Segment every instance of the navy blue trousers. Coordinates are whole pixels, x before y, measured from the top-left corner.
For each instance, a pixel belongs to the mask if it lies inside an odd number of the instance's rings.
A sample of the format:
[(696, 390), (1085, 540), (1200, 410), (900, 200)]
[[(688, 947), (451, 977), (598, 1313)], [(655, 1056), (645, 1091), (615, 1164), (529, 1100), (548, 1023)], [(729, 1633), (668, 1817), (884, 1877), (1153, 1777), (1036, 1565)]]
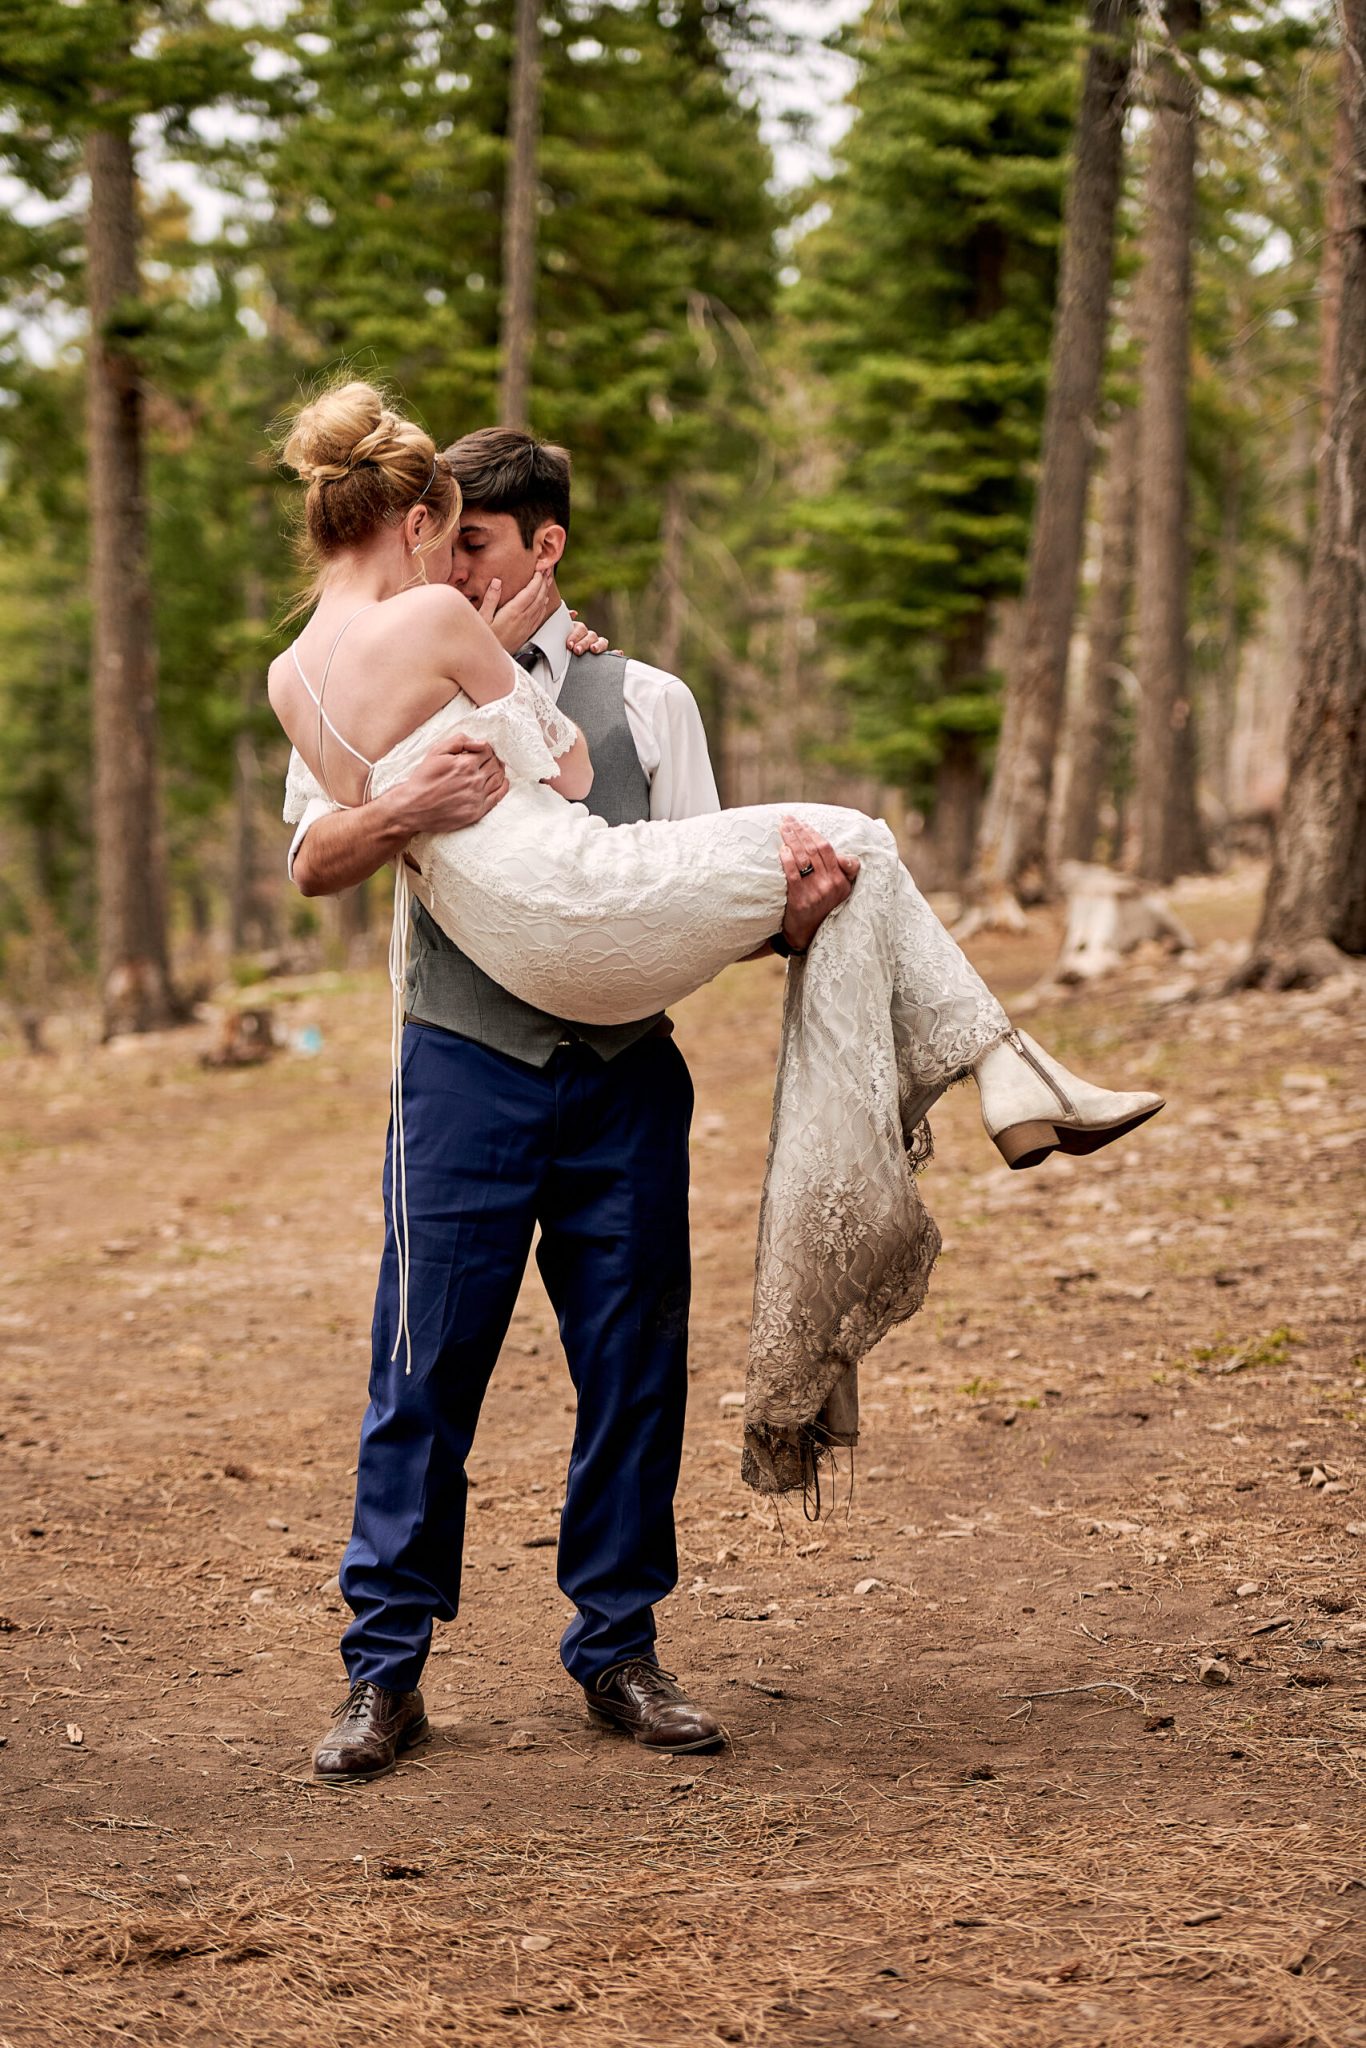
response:
[(577, 1419), (560, 1528), (557, 1579), (577, 1611), (560, 1644), (566, 1670), (585, 1684), (628, 1656), (653, 1654), (653, 1608), (678, 1578), (673, 1515), (685, 1406), (689, 1270), (687, 1145), (693, 1093), (685, 1061), (669, 1037), (649, 1035), (607, 1063), (581, 1044), (559, 1048), (542, 1070), (446, 1032), (409, 1023), (402, 1049), (410, 1260), (411, 1376), (402, 1353), (391, 1363), (399, 1304), (392, 1213), (392, 1129), (385, 1173), (387, 1232), (375, 1307), (369, 1405), (362, 1424), (353, 1533), (342, 1563), (341, 1590), (355, 1617), (341, 1644), (349, 1678), (403, 1691), (417, 1685), (436, 1616), (449, 1621), (458, 1609), (467, 1490), (465, 1468), (486, 1387), (503, 1344), (538, 1223), (538, 1264), (555, 1312), (577, 1398)]

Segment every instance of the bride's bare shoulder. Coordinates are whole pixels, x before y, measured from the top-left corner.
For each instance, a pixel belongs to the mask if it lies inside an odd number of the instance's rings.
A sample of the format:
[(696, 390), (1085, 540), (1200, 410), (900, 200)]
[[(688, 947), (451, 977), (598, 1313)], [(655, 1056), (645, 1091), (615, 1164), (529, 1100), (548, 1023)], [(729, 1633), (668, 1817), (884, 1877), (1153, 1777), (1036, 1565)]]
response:
[(448, 584), (419, 585), (398, 593), (377, 609), (381, 615), (376, 625), (372, 618), (371, 631), (377, 631), (387, 639), (396, 631), (419, 638), (429, 634), (445, 642), (455, 626), (477, 616), (468, 599)]
[(296, 686), (288, 651), (274, 658), (267, 671), (267, 699), (276, 716), (289, 733), (288, 713), (291, 709)]

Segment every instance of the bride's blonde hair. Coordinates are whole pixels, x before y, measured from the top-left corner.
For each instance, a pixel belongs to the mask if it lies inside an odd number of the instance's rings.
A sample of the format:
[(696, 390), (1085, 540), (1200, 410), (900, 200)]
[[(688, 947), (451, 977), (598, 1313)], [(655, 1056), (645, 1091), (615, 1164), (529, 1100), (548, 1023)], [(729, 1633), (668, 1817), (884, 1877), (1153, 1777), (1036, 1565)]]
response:
[(340, 554), (368, 543), (382, 526), (398, 524), (418, 502), (430, 507), (434, 530), (418, 547), (419, 556), (442, 544), (458, 520), (462, 504), (459, 486), (427, 431), (402, 416), (379, 388), (363, 380), (342, 381), (302, 404), (286, 421), (278, 436), (279, 458), (306, 485), (300, 553), (313, 578), (292, 611), (305, 610), (316, 598), (327, 565)]

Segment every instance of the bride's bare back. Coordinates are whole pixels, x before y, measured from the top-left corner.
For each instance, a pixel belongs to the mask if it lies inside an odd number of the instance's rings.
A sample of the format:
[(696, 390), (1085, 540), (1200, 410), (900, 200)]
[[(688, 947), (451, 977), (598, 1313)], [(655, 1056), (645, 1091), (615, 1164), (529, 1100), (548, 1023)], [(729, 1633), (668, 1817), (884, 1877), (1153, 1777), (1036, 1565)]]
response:
[(367, 800), (370, 767), (461, 690), (478, 704), (507, 695), (518, 672), (490, 629), (461, 594), (444, 584), (404, 591), (378, 601), (346, 585), (325, 594), (294, 645), (271, 665), (268, 682), (269, 702), (286, 733), (314, 775), (335, 801), (351, 807)]

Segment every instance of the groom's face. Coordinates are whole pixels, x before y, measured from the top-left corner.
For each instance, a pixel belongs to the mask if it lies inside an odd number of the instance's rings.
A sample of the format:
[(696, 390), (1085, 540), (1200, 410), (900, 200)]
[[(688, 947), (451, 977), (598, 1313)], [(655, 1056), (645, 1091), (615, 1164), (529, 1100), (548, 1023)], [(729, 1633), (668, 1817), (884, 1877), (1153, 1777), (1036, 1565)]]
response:
[(454, 546), (450, 583), (478, 606), (492, 580), (501, 580), (504, 603), (524, 588), (543, 557), (540, 533), (529, 547), (523, 540), (515, 517), (511, 513), (487, 511), (475, 506), (464, 507)]

